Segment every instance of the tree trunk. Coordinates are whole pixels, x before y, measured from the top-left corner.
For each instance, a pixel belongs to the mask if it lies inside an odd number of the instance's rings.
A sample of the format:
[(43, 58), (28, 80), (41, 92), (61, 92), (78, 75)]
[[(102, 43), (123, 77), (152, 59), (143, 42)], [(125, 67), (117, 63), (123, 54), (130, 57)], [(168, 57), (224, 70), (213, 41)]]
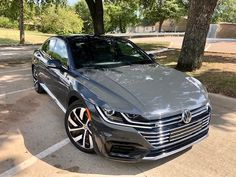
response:
[(164, 21), (162, 18), (159, 22), (159, 27), (158, 31), (161, 32), (163, 23)]
[(119, 28), (121, 33), (126, 33), (126, 28), (123, 26), (121, 17), (119, 15)]
[(203, 56), (208, 32), (211, 20), (212, 15), (217, 4), (217, 0), (191, 0), (190, 9), (189, 7), (188, 16), (188, 20), (185, 34), (180, 55), (178, 60), (177, 69), (184, 71), (192, 71), (201, 67), (202, 63), (202, 56)]
[(86, 0), (86, 2), (88, 6), (93, 22), (94, 32), (95, 35), (100, 35), (105, 33), (104, 27), (103, 10), (103, 1), (101, 0)]
[(24, 44), (25, 43), (25, 39), (24, 24), (24, 0), (20, 0), (20, 13), (19, 22), (20, 36), (20, 44)]

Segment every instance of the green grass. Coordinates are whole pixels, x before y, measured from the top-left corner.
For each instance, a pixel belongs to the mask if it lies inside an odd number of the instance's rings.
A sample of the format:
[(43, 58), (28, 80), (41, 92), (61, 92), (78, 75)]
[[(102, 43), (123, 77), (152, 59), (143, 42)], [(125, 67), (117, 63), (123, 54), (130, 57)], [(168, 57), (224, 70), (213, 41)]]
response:
[(13, 39), (5, 38), (0, 38), (0, 45), (4, 45), (2, 44), (7, 45), (13, 45), (18, 43), (18, 41)]
[(164, 47), (168, 47), (169, 46), (169, 42), (157, 42), (153, 43), (136, 43), (139, 47), (146, 51), (155, 50), (157, 50)]
[[(236, 54), (223, 54), (205, 53), (205, 55), (203, 58), (203, 62), (202, 67), (198, 70), (191, 72), (187, 72), (187, 74), (195, 77), (201, 81), (207, 88), (208, 92), (216, 93), (236, 98)], [(163, 65), (174, 68), (176, 66), (179, 54), (179, 50), (175, 50), (173, 51), (164, 52), (160, 54), (159, 54), (157, 58), (157, 62)]]
[[(15, 29), (8, 29), (0, 28), (0, 45), (10, 45), (19, 44), (19, 30)], [(52, 35), (53, 34), (47, 34), (35, 31), (25, 31), (25, 36), (26, 44), (34, 44), (43, 43), (46, 39)]]

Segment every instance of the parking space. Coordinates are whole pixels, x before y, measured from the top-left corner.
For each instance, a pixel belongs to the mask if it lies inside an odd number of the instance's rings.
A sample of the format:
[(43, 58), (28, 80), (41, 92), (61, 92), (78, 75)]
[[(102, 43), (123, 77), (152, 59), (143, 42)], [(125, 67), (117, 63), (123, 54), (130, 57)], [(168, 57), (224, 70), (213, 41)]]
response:
[(208, 177), (234, 177), (236, 173), (236, 138), (236, 100), (229, 98), (211, 94), (211, 99), (213, 107), (213, 116), (210, 127), (210, 132), (209, 137), (202, 142), (185, 151), (158, 161), (146, 162), (142, 162), (134, 164), (122, 163), (105, 159), (95, 154), (86, 154), (78, 150), (69, 142), (64, 129), (64, 114), (50, 98), (47, 94), (37, 94), (32, 88), (32, 81), (30, 63), (22, 63), (24, 64), (2, 67), (0, 70), (0, 177), (7, 176), (32, 176), (36, 177), (41, 176), (115, 176), (153, 176), (168, 177), (172, 176), (179, 177), (197, 177), (201, 176)]

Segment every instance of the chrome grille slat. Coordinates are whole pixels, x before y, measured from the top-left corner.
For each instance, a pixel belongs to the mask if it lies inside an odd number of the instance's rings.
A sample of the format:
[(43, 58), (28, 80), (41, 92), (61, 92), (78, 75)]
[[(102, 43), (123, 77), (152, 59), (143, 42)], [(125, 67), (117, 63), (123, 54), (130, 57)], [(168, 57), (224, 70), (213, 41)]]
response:
[[(163, 135), (163, 136), (169, 134), (171, 131), (175, 131), (179, 130), (179, 131), (183, 130), (183, 128), (187, 127), (186, 129), (196, 126), (196, 124), (201, 124), (202, 122), (200, 121), (208, 121), (209, 123), (209, 115), (206, 116), (198, 120), (188, 124), (180, 126), (181, 127), (178, 127), (166, 130), (154, 132), (148, 132), (140, 131), (138, 132), (144, 136), (148, 136), (147, 135), (147, 134), (153, 136), (151, 135), (155, 135), (159, 136)], [(159, 135), (156, 134), (161, 134)], [(164, 135), (162, 134), (164, 133)], [(144, 135), (145, 133), (146, 135)]]
[(168, 139), (169, 139), (169, 137), (164, 137), (166, 138), (153, 139), (148, 139), (149, 143), (150, 142), (162, 141)]
[[(151, 126), (152, 128), (157, 127), (163, 127), (175, 124), (176, 123), (178, 123), (182, 121), (182, 117), (178, 115), (174, 116), (171, 117), (173, 118), (161, 118), (165, 120), (158, 120), (147, 122), (139, 122), (131, 120), (126, 116), (123, 113), (123, 115), (127, 122), (131, 123), (132, 124), (147, 126)], [(206, 106), (204, 106), (196, 110), (192, 111), (191, 112), (193, 118), (194, 118), (199, 115), (200, 115), (205, 112), (207, 111), (207, 110)], [(158, 126), (155, 126), (156, 125)]]
[(178, 116), (170, 119), (164, 120), (159, 121), (158, 123), (162, 124), (163, 123), (170, 122), (176, 120), (181, 119), (181, 116)]
[(192, 115), (194, 115), (199, 112), (203, 111), (207, 111), (207, 108), (208, 107), (204, 106), (196, 110), (192, 111), (191, 110)]
[(169, 133), (165, 133), (167, 134), (163, 134), (154, 136), (150, 135), (152, 136), (148, 135), (141, 134), (146, 138), (158, 138), (162, 137), (169, 136)]
[(169, 123), (167, 123), (163, 125), (157, 126), (158, 127), (162, 127), (171, 125), (182, 122), (182, 120), (178, 120), (180, 121), (176, 121)]
[(192, 115), (193, 117), (193, 118), (198, 116), (206, 112), (206, 110), (204, 110), (202, 111)]
[(177, 141), (163, 145), (157, 147), (160, 148), (164, 148), (175, 144), (180, 143), (195, 136), (196, 136), (201, 133), (207, 130), (209, 128), (207, 127), (203, 129), (192, 135)]
[(170, 136), (170, 141), (175, 141), (173, 140), (178, 139), (188, 135), (189, 134), (191, 134), (201, 129), (203, 127), (201, 125), (196, 127), (183, 132), (173, 135)]
[(168, 140), (164, 140), (166, 141), (162, 141), (155, 143), (149, 143), (155, 146), (156, 145), (164, 144), (165, 143), (170, 141)]
[(151, 126), (153, 128), (158, 127), (162, 127), (171, 125), (181, 122), (181, 117), (179, 116), (177, 117), (166, 120), (163, 120), (150, 122), (146, 123), (148, 122), (139, 122), (133, 121), (127, 118), (124, 118), (128, 121), (127, 122), (134, 124), (140, 125)]
[(201, 130), (202, 128), (203, 127), (197, 127), (196, 129), (192, 129), (190, 132), (190, 130), (183, 133), (185, 134), (181, 134), (180, 136), (175, 136), (174, 138), (170, 138), (170, 142), (174, 142), (175, 141), (183, 138), (188, 136)]
[[(178, 115), (170, 117), (170, 120), (166, 120), (168, 119), (168, 117), (156, 122), (160, 124), (161, 125), (154, 128), (157, 130), (153, 130), (143, 129), (140, 131), (138, 130), (139, 133), (154, 147), (158, 149), (168, 147), (186, 140), (199, 134), (207, 130), (209, 125), (210, 118), (210, 114), (206, 106), (203, 106), (198, 109), (191, 111), (192, 115), (192, 122), (191, 122), (187, 124), (181, 123), (182, 121), (182, 117)], [(204, 115), (205, 116), (197, 117), (200, 115)], [(168, 129), (167, 125), (171, 127)]]
[(196, 124), (192, 124), (191, 126), (184, 127), (184, 128), (172, 131), (171, 134), (173, 133), (177, 133), (184, 132), (190, 129), (192, 129), (198, 126), (201, 126), (202, 125), (202, 121), (197, 122)]

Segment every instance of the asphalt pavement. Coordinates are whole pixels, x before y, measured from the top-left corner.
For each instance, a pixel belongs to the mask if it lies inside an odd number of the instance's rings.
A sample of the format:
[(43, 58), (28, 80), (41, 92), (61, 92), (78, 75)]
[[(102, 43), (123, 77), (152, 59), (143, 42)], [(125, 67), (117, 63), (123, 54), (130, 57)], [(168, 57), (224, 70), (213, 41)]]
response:
[(105, 159), (95, 154), (86, 154), (78, 150), (69, 142), (64, 129), (64, 114), (47, 94), (37, 94), (32, 88), (32, 81), (30, 63), (25, 63), (0, 66), (0, 177), (12, 176), (23, 177), (40, 177), (44, 176), (55, 177), (59, 176), (68, 177), (109, 176), (172, 177), (236, 177), (236, 171), (236, 99), (214, 94), (210, 94), (210, 98), (213, 106), (213, 114), (210, 126), (209, 137), (200, 143), (185, 151), (158, 161), (144, 162), (133, 164), (117, 162)]

